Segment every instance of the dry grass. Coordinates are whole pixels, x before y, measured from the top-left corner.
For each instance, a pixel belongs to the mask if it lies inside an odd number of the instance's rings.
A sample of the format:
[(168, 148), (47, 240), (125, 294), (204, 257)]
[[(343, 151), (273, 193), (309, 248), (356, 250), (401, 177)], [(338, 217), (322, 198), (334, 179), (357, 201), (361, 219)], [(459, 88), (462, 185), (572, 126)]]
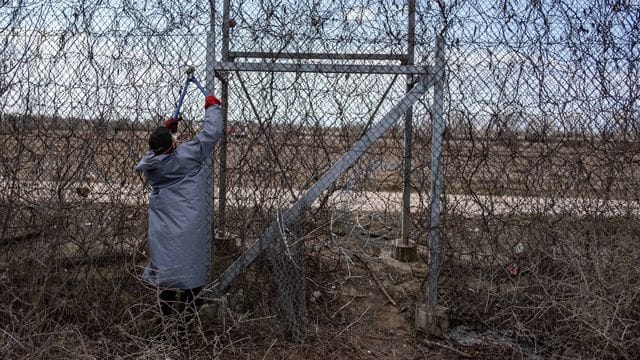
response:
[[(210, 310), (202, 326), (187, 339), (161, 338), (154, 290), (145, 288), (139, 278), (145, 259), (146, 209), (142, 198), (132, 203), (113, 197), (110, 203), (96, 201), (96, 194), (83, 194), (77, 190), (90, 181), (112, 184), (99, 190), (110, 196), (130, 187), (144, 189), (141, 180), (131, 171), (144, 150), (145, 132), (101, 129), (102, 141), (96, 141), (97, 128), (61, 133), (51, 146), (57, 150), (43, 151), (46, 129), (3, 135), (2, 200), (0, 204), (0, 298), (0, 355), (4, 358), (245, 358), (412, 358), (424, 352), (445, 358), (457, 356), (443, 347), (428, 349), (414, 339), (412, 307), (421, 299), (426, 276), (424, 268), (401, 274), (379, 263), (380, 254), (399, 233), (399, 214), (387, 212), (367, 213), (347, 206), (339, 212), (322, 202), (308, 214), (307, 277), (308, 327), (304, 343), (291, 342), (277, 316), (275, 292), (266, 260), (255, 263), (231, 289), (225, 311)], [(464, 217), (446, 211), (460, 204), (445, 203), (443, 218), (444, 260), (440, 286), (442, 303), (450, 308), (453, 323), (493, 331), (511, 339), (510, 346), (484, 343), (467, 349), (451, 342), (447, 344), (479, 358), (495, 355), (522, 358), (533, 354), (571, 358), (632, 358), (640, 349), (639, 267), (638, 222), (635, 216), (604, 217), (587, 209), (580, 214), (526, 214), (485, 209), (476, 217)], [(637, 200), (637, 153), (630, 144), (591, 142), (523, 142), (514, 144), (485, 140), (477, 142), (452, 140), (445, 145), (445, 193), (504, 195), (513, 194)], [(281, 132), (270, 138), (261, 133), (230, 141), (228, 178), (230, 187), (247, 191), (276, 188), (275, 198), (289, 197), (289, 189), (307, 188), (349, 146), (353, 138)], [(338, 182), (337, 187), (371, 191), (399, 190), (401, 147), (399, 134), (390, 134)], [(278, 210), (270, 201), (251, 195), (245, 203), (229, 204), (225, 218), (229, 233), (246, 246), (272, 221)], [(423, 200), (415, 210), (412, 238), (424, 245), (428, 236), (429, 144), (419, 135), (416, 139), (413, 186)], [(242, 251), (229, 243), (219, 246), (214, 272), (219, 273)], [(389, 309), (388, 300), (365, 267), (350, 258), (349, 253), (361, 254), (400, 309)], [(336, 216), (345, 213), (356, 227), (336, 233)], [(47, 184), (35, 198), (24, 182)], [(509, 275), (505, 268), (514, 261), (521, 269), (518, 275)], [(321, 291), (326, 297), (320, 302), (309, 302), (312, 291)], [(527, 248), (526, 254), (516, 255), (513, 249), (520, 242)], [(389, 320), (399, 327), (388, 334)]]

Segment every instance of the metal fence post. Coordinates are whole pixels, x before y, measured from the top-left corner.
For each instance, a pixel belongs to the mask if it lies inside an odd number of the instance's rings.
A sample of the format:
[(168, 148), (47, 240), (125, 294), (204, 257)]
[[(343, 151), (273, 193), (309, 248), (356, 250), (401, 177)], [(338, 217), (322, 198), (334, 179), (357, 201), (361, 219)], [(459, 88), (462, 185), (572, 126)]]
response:
[[(219, 153), (220, 168), (219, 177), (218, 216), (218, 221), (217, 236), (221, 238), (226, 238), (226, 209), (227, 187), (227, 137), (228, 115), (228, 110), (230, 103), (228, 87), (228, 74), (223, 74), (224, 81), (221, 82), (221, 95), (224, 102), (223, 113), (223, 136), (220, 144)], [(230, 0), (224, 0), (223, 5), (222, 43), (222, 51), (221, 55), (223, 63), (229, 61), (229, 22)]]
[[(205, 81), (205, 88), (208, 94), (215, 94), (215, 72), (214, 68), (215, 60), (215, 19), (216, 15), (215, 4), (215, 0), (210, 0), (210, 25), (207, 34), (206, 46)], [(206, 172), (208, 180), (210, 178), (210, 184), (207, 196), (209, 200), (207, 208), (209, 218), (212, 219), (208, 238), (210, 246), (209, 277), (211, 279), (215, 278), (213, 262), (214, 261), (215, 247), (214, 237), (215, 231), (215, 222), (213, 217), (215, 200), (214, 197), (215, 192), (214, 190), (215, 184), (213, 170), (213, 161), (215, 150), (205, 161), (205, 165), (202, 169)]]
[(441, 230), (440, 226), (441, 204), (440, 200), (442, 187), (441, 159), (443, 140), (444, 126), (444, 93), (445, 71), (445, 52), (444, 34), (440, 33), (437, 38), (434, 70), (435, 82), (432, 115), (433, 119), (432, 130), (431, 186), (430, 217), (429, 252), (428, 265), (429, 271), (427, 288), (425, 296), (429, 306), (436, 306), (438, 299), (438, 280), (440, 269), (440, 250)]
[[(406, 262), (412, 262), (417, 260), (417, 249), (414, 243), (412, 246), (409, 241), (411, 230), (410, 208), (411, 204), (412, 145), (413, 129), (412, 119), (413, 115), (413, 107), (409, 107), (404, 115), (404, 145), (402, 161), (403, 190), (402, 194), (401, 213), (401, 238), (392, 247), (392, 258)], [(401, 63), (406, 66), (413, 66), (415, 54), (415, 23), (416, 7), (415, 0), (408, 0), (407, 52)], [(414, 76), (411, 74), (406, 75), (406, 91), (409, 92), (413, 87)]]
[[(402, 208), (402, 221), (401, 232), (402, 244), (406, 246), (409, 245), (410, 225), (411, 224), (410, 217), (411, 177), (412, 149), (412, 131), (413, 133), (412, 119), (413, 109), (409, 108), (405, 114), (404, 150), (403, 165), (403, 185)], [(408, 21), (408, 36), (407, 55), (405, 65), (414, 65), (415, 33), (415, 0), (409, 0), (408, 5), (409, 14)], [(407, 93), (413, 86), (413, 75), (406, 75), (407, 87)]]

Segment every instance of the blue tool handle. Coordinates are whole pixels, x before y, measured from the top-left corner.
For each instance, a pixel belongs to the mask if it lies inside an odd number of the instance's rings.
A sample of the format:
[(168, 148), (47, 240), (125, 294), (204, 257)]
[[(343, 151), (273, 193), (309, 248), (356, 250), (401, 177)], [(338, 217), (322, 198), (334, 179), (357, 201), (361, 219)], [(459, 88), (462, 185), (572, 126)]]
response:
[(196, 86), (205, 97), (208, 95), (207, 91), (203, 88), (195, 76), (192, 74), (188, 76), (183, 86), (175, 109), (173, 113), (172, 118), (178, 118), (182, 106), (187, 92), (188, 87), (190, 82), (194, 83)]
[(191, 79), (190, 79), (192, 83), (194, 83), (200, 91), (205, 97), (208, 95), (207, 91), (204, 89), (196, 78), (196, 77), (192, 75)]
[(190, 82), (190, 78), (187, 78), (182, 88), (182, 90), (172, 117), (173, 118), (178, 118), (179, 114), (180, 114), (180, 110), (183, 104), (186, 94), (189, 82)]

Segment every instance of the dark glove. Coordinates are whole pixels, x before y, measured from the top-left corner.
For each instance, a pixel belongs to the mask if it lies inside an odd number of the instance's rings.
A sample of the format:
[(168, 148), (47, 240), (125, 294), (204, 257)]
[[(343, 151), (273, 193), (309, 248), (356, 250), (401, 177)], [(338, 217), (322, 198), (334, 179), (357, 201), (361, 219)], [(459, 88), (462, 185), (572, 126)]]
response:
[(179, 117), (177, 118), (170, 118), (166, 120), (162, 123), (162, 126), (168, 129), (169, 129), (170, 132), (174, 134), (177, 132), (178, 126), (179, 121), (180, 123), (181, 118)]
[(221, 105), (221, 101), (219, 99), (212, 95), (208, 95), (205, 99), (205, 103), (204, 108), (206, 109), (211, 106), (217, 105)]

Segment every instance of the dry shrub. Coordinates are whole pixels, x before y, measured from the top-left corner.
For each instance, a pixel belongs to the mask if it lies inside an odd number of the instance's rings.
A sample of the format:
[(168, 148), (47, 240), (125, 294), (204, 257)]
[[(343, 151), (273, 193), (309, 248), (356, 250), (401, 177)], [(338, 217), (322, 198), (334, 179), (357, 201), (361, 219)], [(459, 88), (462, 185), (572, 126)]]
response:
[[(620, 217), (533, 216), (513, 218), (504, 217), (484, 222), (460, 218), (450, 220), (447, 226), (448, 257), (443, 272), (443, 296), (457, 322), (471, 323), (500, 332), (513, 339), (523, 348), (532, 349), (541, 354), (577, 358), (633, 358), (640, 348), (640, 315), (638, 303), (640, 292), (635, 285), (640, 274), (637, 258), (640, 254), (635, 238), (639, 228), (635, 217)], [(519, 242), (526, 246), (525, 253), (517, 256), (512, 249)], [(508, 265), (513, 263), (520, 267), (516, 275), (508, 273)]]

